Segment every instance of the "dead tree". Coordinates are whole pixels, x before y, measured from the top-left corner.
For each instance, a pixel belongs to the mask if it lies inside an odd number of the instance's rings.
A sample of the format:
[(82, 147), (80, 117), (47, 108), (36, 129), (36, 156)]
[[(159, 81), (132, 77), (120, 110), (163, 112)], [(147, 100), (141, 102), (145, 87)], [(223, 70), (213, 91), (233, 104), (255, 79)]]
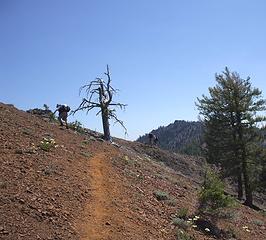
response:
[(107, 81), (105, 81), (101, 78), (97, 78), (89, 83), (85, 85), (80, 88), (80, 92), (85, 91), (85, 97), (77, 109), (73, 111), (74, 115), (77, 111), (84, 110), (88, 113), (90, 111), (95, 108), (99, 108), (100, 110), (96, 115), (101, 113), (102, 119), (103, 129), (104, 135), (104, 139), (111, 142), (111, 139), (109, 119), (114, 119), (115, 123), (119, 123), (124, 129), (127, 134), (127, 130), (122, 121), (117, 117), (116, 112), (116, 108), (124, 109), (126, 106), (125, 104), (117, 103), (113, 102), (113, 95), (118, 91), (111, 86), (111, 78), (108, 65), (107, 66), (107, 70), (105, 74), (107, 78)]

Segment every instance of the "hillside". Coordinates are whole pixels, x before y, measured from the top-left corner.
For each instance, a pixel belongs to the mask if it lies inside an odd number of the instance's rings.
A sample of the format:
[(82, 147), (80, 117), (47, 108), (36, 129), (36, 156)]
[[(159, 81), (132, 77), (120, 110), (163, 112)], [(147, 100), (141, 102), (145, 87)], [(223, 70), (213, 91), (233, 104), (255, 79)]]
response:
[[(195, 216), (198, 204), (197, 199), (202, 173), (201, 166), (205, 161), (198, 157), (190, 157), (172, 153), (158, 148), (137, 142), (130, 142), (119, 139), (115, 139), (116, 144), (111, 144), (102, 140), (101, 136), (88, 130), (84, 135), (70, 129), (60, 128), (57, 124), (17, 109), (13, 106), (0, 103), (0, 169), (1, 173), (0, 182), (0, 239), (12, 240), (16, 239), (37, 240), (64, 240), (69, 239), (94, 240), (104, 239), (120, 240), (167, 239), (172, 240), (177, 239), (175, 235), (178, 227), (174, 225), (172, 219), (180, 211), (187, 209), (190, 217)], [(217, 225), (221, 230), (220, 239), (265, 239), (266, 235), (265, 225), (266, 219), (265, 215), (240, 205), (232, 213), (230, 219), (222, 219), (217, 221)], [(207, 232), (199, 226), (195, 229), (190, 225), (186, 231), (188, 235), (198, 240), (215, 239), (212, 232)], [(48, 151), (41, 149), (43, 139), (54, 139), (56, 147), (52, 148)], [(166, 199), (158, 199), (162, 192), (166, 193)]]
[[(157, 136), (159, 140), (158, 144), (162, 149), (169, 150), (175, 152), (183, 153), (191, 155), (200, 155), (200, 147), (202, 143), (202, 134), (203, 128), (201, 122), (190, 121), (192, 122), (181, 120), (177, 120), (173, 123), (168, 125), (169, 126), (160, 127), (156, 129), (151, 132)], [(148, 143), (148, 134), (146, 134), (138, 138), (137, 142)]]

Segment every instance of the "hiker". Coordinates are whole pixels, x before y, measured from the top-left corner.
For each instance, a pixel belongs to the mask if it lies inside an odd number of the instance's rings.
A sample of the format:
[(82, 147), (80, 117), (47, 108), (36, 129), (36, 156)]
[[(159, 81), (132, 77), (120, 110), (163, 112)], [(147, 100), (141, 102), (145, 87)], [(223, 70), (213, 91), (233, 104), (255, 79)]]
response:
[(66, 128), (68, 129), (67, 119), (68, 115), (69, 110), (70, 112), (70, 108), (69, 106), (65, 104), (61, 105), (62, 104), (57, 104), (56, 107), (57, 108), (54, 112), (53, 114), (55, 114), (58, 110), (59, 114), (58, 119), (60, 123), (60, 126), (63, 126), (63, 120), (66, 124)]
[(155, 135), (154, 140), (154, 145), (157, 145), (159, 140), (158, 139), (158, 138), (155, 134), (154, 137)]
[(158, 139), (156, 135), (151, 133), (148, 134), (149, 140), (149, 144), (151, 145), (155, 144), (153, 145), (157, 145), (158, 141)]

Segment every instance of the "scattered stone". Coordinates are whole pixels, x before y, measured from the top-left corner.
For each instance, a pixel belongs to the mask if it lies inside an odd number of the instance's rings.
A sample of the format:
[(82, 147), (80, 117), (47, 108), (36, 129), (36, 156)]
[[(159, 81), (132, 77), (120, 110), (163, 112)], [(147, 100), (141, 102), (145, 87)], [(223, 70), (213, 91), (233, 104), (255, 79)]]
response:
[(25, 153), (31, 154), (35, 154), (37, 152), (36, 149), (28, 149), (24, 151), (26, 152)]
[(18, 149), (14, 151), (16, 152), (14, 153), (19, 154), (23, 154), (23, 150), (22, 149)]
[(96, 141), (96, 138), (92, 136), (90, 136), (88, 140), (92, 141)]
[(25, 202), (25, 200), (20, 198), (19, 200), (18, 198), (18, 202), (22, 204), (26, 203)]
[(0, 227), (0, 234), (4, 235), (8, 235), (10, 233), (8, 231), (3, 228), (5, 227)]
[(114, 142), (111, 143), (111, 144), (116, 147), (118, 148), (122, 147), (120, 145)]
[(53, 112), (52, 111), (48, 109), (44, 109), (34, 108), (35, 109), (30, 109), (25, 112), (35, 115), (37, 115), (39, 117), (47, 119), (51, 119), (53, 115)]

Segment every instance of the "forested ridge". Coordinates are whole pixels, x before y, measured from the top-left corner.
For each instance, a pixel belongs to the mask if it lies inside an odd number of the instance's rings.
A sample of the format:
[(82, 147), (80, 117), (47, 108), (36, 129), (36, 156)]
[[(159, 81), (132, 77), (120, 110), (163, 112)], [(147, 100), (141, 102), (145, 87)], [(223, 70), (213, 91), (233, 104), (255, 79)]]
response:
[[(161, 126), (157, 129), (150, 131), (154, 134), (159, 138), (158, 145), (163, 149), (186, 154), (193, 155), (201, 155), (201, 146), (203, 143), (203, 124), (198, 121), (192, 121), (176, 120), (175, 122), (170, 124), (167, 126)], [(139, 137), (137, 141), (144, 143), (149, 143), (148, 134), (144, 135)]]

